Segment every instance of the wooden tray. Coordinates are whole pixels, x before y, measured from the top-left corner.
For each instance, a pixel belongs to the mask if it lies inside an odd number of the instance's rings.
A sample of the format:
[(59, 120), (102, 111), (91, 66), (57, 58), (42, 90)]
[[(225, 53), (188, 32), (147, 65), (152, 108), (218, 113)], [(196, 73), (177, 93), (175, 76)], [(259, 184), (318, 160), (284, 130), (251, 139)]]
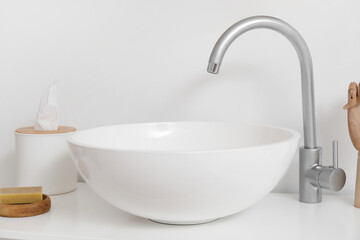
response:
[(50, 197), (44, 194), (43, 195), (43, 200), (38, 202), (31, 203), (25, 204), (0, 204), (0, 216), (5, 217), (26, 217), (38, 215), (45, 213), (49, 211), (51, 207), (51, 202)]

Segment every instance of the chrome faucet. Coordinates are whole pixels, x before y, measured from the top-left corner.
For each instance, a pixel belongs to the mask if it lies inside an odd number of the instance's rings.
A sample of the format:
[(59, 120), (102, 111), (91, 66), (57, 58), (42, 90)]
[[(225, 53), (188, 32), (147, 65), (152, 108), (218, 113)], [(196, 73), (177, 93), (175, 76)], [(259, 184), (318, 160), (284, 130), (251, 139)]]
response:
[(259, 28), (264, 28), (271, 29), (285, 36), (292, 44), (296, 50), (300, 62), (301, 72), (302, 99), (303, 113), (304, 146), (299, 148), (299, 201), (307, 203), (317, 203), (322, 201), (322, 188), (337, 191), (341, 190), (345, 184), (346, 178), (345, 171), (337, 166), (338, 158), (338, 146), (337, 141), (333, 141), (333, 166), (321, 166), (321, 147), (317, 147), (316, 138), (315, 109), (314, 104), (313, 72), (311, 55), (307, 44), (297, 30), (287, 23), (279, 19), (267, 16), (256, 16), (244, 19), (236, 23), (226, 30), (216, 43), (211, 53), (207, 70), (210, 73), (217, 74), (219, 70), (223, 57), (228, 48), (235, 39), (244, 33), (251, 30)]

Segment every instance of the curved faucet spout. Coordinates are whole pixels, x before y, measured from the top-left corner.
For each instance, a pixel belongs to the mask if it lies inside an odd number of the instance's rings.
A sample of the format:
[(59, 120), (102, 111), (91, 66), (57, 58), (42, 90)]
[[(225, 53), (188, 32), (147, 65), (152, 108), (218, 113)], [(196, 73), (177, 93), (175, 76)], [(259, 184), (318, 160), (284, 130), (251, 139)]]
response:
[(295, 48), (299, 58), (301, 69), (302, 100), (303, 110), (304, 148), (313, 149), (317, 148), (316, 137), (315, 112), (314, 106), (313, 73), (311, 54), (306, 43), (300, 34), (289, 24), (279, 19), (266, 16), (255, 16), (240, 21), (233, 25), (227, 30), (223, 34), (216, 43), (212, 51), (209, 61), (208, 72), (216, 74), (218, 73), (224, 54), (233, 41), (242, 34), (248, 31), (259, 28), (264, 28), (271, 29), (278, 32), (287, 38)]

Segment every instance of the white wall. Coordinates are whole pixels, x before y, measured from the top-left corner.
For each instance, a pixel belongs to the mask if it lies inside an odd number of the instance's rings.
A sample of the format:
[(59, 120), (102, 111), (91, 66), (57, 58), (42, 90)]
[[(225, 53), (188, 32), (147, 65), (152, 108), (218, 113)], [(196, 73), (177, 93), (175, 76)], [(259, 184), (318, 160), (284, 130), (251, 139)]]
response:
[[(38, 0), (28, 1), (0, 0), (0, 158), (0, 187), (11, 186), (14, 182), (15, 167), (14, 138), (13, 133), (16, 128), (33, 124), (42, 91), (54, 80), (58, 80), (60, 87), (61, 123), (83, 129), (104, 125), (133, 122), (188, 120), (219, 120), (271, 124), (295, 129), (302, 132), (302, 118), (299, 63), (295, 51), (288, 41), (277, 33), (267, 30), (259, 30), (247, 33), (233, 44), (226, 55), (219, 76), (211, 75), (206, 72), (208, 58), (215, 41), (225, 29), (240, 19), (253, 15), (263, 14), (276, 16), (289, 22), (303, 35), (312, 53), (314, 66), (318, 142), (323, 148), (323, 163), (331, 164), (331, 139), (339, 139), (340, 166), (344, 168), (348, 176), (346, 187), (341, 193), (353, 194), (356, 155), (348, 136), (346, 122), (346, 113), (342, 108), (347, 99), (347, 89), (349, 81), (359, 81), (360, 69), (360, 16), (359, 12), (360, 2), (349, 0), (340, 1), (330, 0), (278, 0), (274, 1), (258, 0), (247, 1), (229, 0), (164, 1), (158, 0), (114, 1), (86, 0), (66, 1)], [(296, 157), (288, 173), (275, 191), (297, 192), (298, 180), (298, 157)]]

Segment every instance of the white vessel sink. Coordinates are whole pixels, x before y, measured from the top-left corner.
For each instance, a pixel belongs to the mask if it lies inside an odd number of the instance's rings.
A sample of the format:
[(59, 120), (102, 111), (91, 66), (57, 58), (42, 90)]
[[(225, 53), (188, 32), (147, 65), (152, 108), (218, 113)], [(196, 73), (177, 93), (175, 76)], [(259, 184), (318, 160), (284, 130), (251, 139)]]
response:
[(261, 199), (273, 189), (286, 172), (296, 152), (300, 136), (298, 132), (283, 128), (263, 126), (252, 126), (235, 123), (217, 122), (166, 122), (158, 123), (125, 124), (91, 129), (77, 132), (68, 140), (72, 157), (80, 173), (89, 186), (98, 194), (111, 204), (129, 213), (158, 222), (173, 224), (194, 224), (207, 222), (236, 213), (252, 205)]

